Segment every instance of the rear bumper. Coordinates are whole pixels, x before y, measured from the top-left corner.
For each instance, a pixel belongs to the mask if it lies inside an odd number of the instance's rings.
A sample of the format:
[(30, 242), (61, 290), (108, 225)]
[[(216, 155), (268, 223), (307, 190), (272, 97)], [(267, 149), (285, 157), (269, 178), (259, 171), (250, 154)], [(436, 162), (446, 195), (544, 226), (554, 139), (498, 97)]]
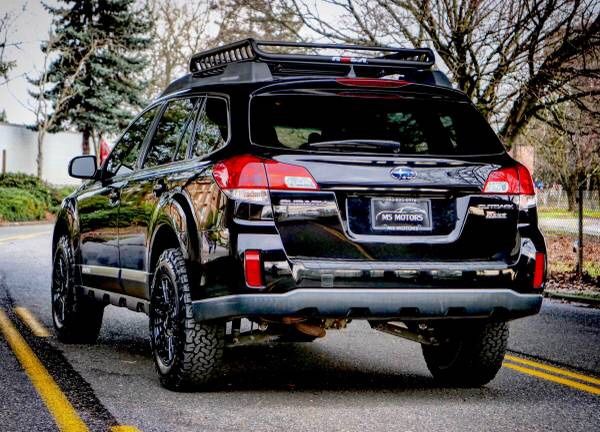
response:
[(240, 294), (197, 300), (193, 302), (193, 311), (195, 319), (199, 321), (237, 317), (282, 316), (345, 317), (371, 319), (397, 319), (408, 320), (458, 318), (495, 318), (508, 320), (535, 314), (539, 311), (542, 301), (542, 294), (522, 294), (508, 289), (336, 289), (297, 289), (281, 294), (262, 293), (258, 294)]

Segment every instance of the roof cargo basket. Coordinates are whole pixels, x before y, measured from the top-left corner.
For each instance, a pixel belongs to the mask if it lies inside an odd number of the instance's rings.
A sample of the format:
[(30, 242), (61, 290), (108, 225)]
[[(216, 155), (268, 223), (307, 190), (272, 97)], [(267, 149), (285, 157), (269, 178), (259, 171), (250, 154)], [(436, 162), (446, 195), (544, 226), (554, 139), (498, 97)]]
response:
[(385, 47), (371, 47), (354, 45), (261, 41), (246, 39), (196, 54), (190, 59), (190, 72), (195, 75), (207, 76), (220, 74), (228, 64), (246, 62), (262, 62), (268, 65), (273, 75), (310, 75), (329, 74), (334, 75), (360, 73), (364, 76), (380, 76), (408, 70), (431, 70), (436, 61), (433, 51), (428, 48), (417, 48), (413, 49)]

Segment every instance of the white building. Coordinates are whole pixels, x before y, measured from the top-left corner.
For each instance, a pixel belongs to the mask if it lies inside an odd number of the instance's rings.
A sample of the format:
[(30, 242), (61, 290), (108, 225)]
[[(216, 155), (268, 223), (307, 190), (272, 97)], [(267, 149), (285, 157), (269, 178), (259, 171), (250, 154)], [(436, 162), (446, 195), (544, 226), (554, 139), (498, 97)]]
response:
[[(17, 173), (17, 172), (36, 175), (37, 171), (37, 132), (29, 129), (25, 126), (6, 123), (0, 123), (0, 172)], [(68, 176), (68, 162), (75, 156), (82, 154), (82, 134), (73, 132), (61, 132), (53, 134), (46, 134), (44, 142), (43, 155), (42, 177), (46, 182), (56, 185), (76, 185), (81, 181)], [(93, 147), (89, 150), (94, 151)]]

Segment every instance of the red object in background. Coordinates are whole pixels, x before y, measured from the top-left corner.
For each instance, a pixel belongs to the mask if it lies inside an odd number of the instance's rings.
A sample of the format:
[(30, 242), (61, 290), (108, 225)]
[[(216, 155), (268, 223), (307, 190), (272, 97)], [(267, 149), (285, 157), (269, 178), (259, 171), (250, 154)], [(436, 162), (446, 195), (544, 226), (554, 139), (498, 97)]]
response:
[(99, 161), (101, 166), (102, 165), (104, 161), (108, 156), (109, 155), (111, 150), (107, 142), (103, 139), (101, 139), (100, 144), (100, 155)]

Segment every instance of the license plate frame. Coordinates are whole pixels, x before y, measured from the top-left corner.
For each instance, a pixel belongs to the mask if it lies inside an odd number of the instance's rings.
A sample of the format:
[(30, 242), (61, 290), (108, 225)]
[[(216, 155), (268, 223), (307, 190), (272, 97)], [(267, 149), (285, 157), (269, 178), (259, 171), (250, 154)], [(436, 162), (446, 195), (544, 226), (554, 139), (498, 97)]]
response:
[(373, 197), (370, 199), (371, 215), (371, 228), (375, 231), (408, 232), (429, 232), (433, 229), (431, 209), (431, 200), (424, 198)]

